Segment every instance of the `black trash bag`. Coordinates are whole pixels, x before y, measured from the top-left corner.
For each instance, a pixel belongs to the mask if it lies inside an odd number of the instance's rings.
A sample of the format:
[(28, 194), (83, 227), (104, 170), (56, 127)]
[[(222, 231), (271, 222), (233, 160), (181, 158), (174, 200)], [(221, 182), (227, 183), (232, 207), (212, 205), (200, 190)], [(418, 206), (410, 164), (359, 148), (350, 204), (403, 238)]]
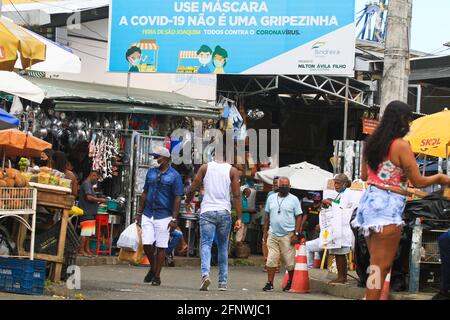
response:
[[(409, 255), (411, 244), (411, 235), (403, 228), (400, 241), (392, 266), (390, 286), (392, 291), (405, 291), (407, 288), (406, 281), (408, 274)], [(370, 255), (365, 238), (361, 230), (353, 227), (352, 228), (355, 238), (354, 256), (356, 267), (356, 271), (359, 278), (358, 283), (358, 287), (365, 287), (368, 277), (367, 270), (370, 265)], [(356, 209), (351, 218), (352, 222), (356, 216)]]
[[(443, 229), (450, 228), (450, 201), (443, 197), (440, 192), (438, 193), (433, 193), (420, 200), (415, 200), (407, 202), (404, 212), (404, 219), (407, 226), (412, 229), (414, 226), (416, 218), (425, 218), (422, 225), (425, 230), (436, 229)], [(426, 219), (443, 220), (445, 221), (436, 221), (428, 220)]]

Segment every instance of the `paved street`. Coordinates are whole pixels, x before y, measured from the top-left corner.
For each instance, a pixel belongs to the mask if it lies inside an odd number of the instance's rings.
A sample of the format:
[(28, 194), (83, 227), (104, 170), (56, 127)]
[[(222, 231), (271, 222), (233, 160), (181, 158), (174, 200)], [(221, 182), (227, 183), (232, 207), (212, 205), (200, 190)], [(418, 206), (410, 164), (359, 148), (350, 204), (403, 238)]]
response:
[(80, 292), (88, 299), (164, 299), (185, 300), (196, 299), (203, 300), (207, 299), (232, 300), (238, 299), (245, 300), (264, 299), (279, 300), (311, 300), (338, 299), (331, 296), (311, 293), (307, 294), (297, 294), (283, 293), (281, 289), (282, 275), (276, 275), (274, 292), (263, 292), (262, 288), (266, 281), (266, 275), (260, 267), (229, 267), (229, 292), (220, 292), (217, 288), (217, 278), (218, 270), (215, 266), (212, 271), (212, 283), (208, 292), (202, 292), (198, 290), (200, 283), (199, 267), (179, 267), (163, 269), (161, 287), (155, 287), (143, 283), (142, 281), (147, 271), (145, 267), (133, 267), (122, 265), (113, 265), (115, 266), (81, 267), (82, 279), (81, 283), (82, 287)]

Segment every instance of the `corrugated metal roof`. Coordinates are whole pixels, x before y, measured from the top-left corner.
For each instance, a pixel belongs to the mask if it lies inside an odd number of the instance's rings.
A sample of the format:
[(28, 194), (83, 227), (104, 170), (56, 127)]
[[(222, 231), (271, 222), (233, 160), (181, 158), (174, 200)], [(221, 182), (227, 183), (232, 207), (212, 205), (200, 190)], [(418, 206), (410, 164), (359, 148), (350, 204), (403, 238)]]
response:
[(154, 113), (180, 115), (208, 118), (219, 118), (220, 114), (218, 109), (204, 102), (187, 97), (178, 93), (130, 88), (130, 98), (127, 98), (127, 89), (123, 87), (111, 86), (80, 82), (54, 79), (25, 77), (30, 81), (44, 90), (46, 94), (46, 99), (55, 100), (59, 106), (65, 106), (67, 112), (73, 109), (73, 111), (108, 112)]

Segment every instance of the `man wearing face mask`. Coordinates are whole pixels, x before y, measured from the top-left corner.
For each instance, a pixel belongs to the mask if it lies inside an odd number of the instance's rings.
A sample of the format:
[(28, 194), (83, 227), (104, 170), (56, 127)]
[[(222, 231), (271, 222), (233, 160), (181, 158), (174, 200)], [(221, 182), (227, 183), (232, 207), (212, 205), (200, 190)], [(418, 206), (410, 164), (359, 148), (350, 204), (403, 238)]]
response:
[(127, 50), (126, 55), (126, 59), (130, 65), (130, 68), (128, 72), (140, 72), (138, 65), (140, 64), (140, 63), (142, 52), (140, 48), (135, 46), (132, 46)]
[(89, 252), (89, 243), (88, 238), (94, 235), (96, 231), (95, 228), (96, 221), (95, 217), (98, 211), (99, 203), (106, 203), (109, 201), (104, 198), (97, 198), (93, 186), (97, 184), (98, 180), (98, 173), (92, 170), (86, 180), (82, 184), (79, 193), (79, 202), (78, 206), (83, 209), (84, 213), (80, 218), (80, 225), (81, 229), (80, 240), (80, 245), (79, 249), (78, 254), (84, 256), (92, 256)]
[(289, 291), (291, 286), (295, 264), (295, 250), (294, 246), (299, 240), (301, 236), (302, 213), (300, 202), (298, 198), (290, 193), (290, 182), (288, 177), (280, 177), (278, 181), (279, 188), (279, 192), (270, 196), (267, 201), (265, 211), (267, 214), (264, 229), (264, 236), (268, 249), (268, 258), (266, 263), (268, 276), (268, 281), (262, 291), (274, 291), (273, 283), (276, 269), (282, 257), (289, 274), (289, 279), (282, 291)]
[[(352, 183), (350, 179), (344, 174), (339, 174), (335, 176), (334, 181), (335, 190), (338, 192), (338, 196), (334, 200), (328, 199), (328, 201), (324, 200), (324, 206), (329, 205), (333, 203), (338, 205), (344, 209), (348, 209), (353, 208), (356, 204), (353, 203), (352, 193), (350, 189)], [(341, 248), (334, 249), (330, 250), (331, 254), (335, 255), (336, 260), (336, 264), (338, 271), (338, 278), (330, 282), (330, 284), (345, 284), (347, 281), (347, 273), (348, 269), (347, 260), (347, 255), (351, 249), (352, 243), (345, 243), (343, 238), (343, 244)], [(345, 232), (353, 234), (349, 223), (347, 226), (342, 226), (350, 232)]]
[(177, 220), (180, 209), (181, 198), (184, 194), (184, 186), (180, 175), (170, 164), (170, 153), (168, 149), (163, 147), (156, 147), (150, 155), (157, 161), (156, 167), (150, 168), (147, 174), (143, 192), (140, 199), (140, 204), (138, 213), (136, 217), (136, 222), (142, 226), (142, 240), (145, 253), (150, 262), (151, 267), (148, 273), (144, 279), (145, 284), (150, 282), (155, 286), (161, 285), (160, 273), (165, 260), (165, 253), (169, 243), (170, 234), (177, 226)]
[(212, 59), (212, 51), (210, 47), (206, 45), (202, 45), (198, 51), (197, 50), (197, 54), (200, 64), (198, 71), (199, 74), (209, 74), (212, 72), (211, 71), (208, 66)]
[[(266, 199), (266, 204), (269, 197), (273, 194), (278, 193), (279, 189), (278, 185), (278, 181), (279, 177), (275, 176), (273, 179), (272, 191), (269, 192)], [(268, 254), (268, 250), (266, 240), (264, 236), (262, 238), (262, 247), (263, 255), (265, 263), (266, 265)], [(262, 212), (261, 221), (262, 229), (264, 229), (265, 222), (266, 218), (266, 213), (263, 209)], [(267, 269), (265, 264), (263, 272), (267, 272)], [(280, 271), (279, 266), (276, 270), (277, 274)]]

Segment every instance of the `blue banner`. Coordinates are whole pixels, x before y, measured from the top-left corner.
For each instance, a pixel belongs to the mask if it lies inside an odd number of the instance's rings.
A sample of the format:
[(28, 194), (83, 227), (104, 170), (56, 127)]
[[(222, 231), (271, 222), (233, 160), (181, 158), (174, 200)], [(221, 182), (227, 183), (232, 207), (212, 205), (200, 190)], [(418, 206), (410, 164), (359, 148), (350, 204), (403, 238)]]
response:
[(110, 7), (109, 72), (146, 72), (216, 74), (337, 74), (347, 75), (353, 72), (355, 43), (354, 0), (287, 0), (219, 1), (131, 0), (113, 0)]

